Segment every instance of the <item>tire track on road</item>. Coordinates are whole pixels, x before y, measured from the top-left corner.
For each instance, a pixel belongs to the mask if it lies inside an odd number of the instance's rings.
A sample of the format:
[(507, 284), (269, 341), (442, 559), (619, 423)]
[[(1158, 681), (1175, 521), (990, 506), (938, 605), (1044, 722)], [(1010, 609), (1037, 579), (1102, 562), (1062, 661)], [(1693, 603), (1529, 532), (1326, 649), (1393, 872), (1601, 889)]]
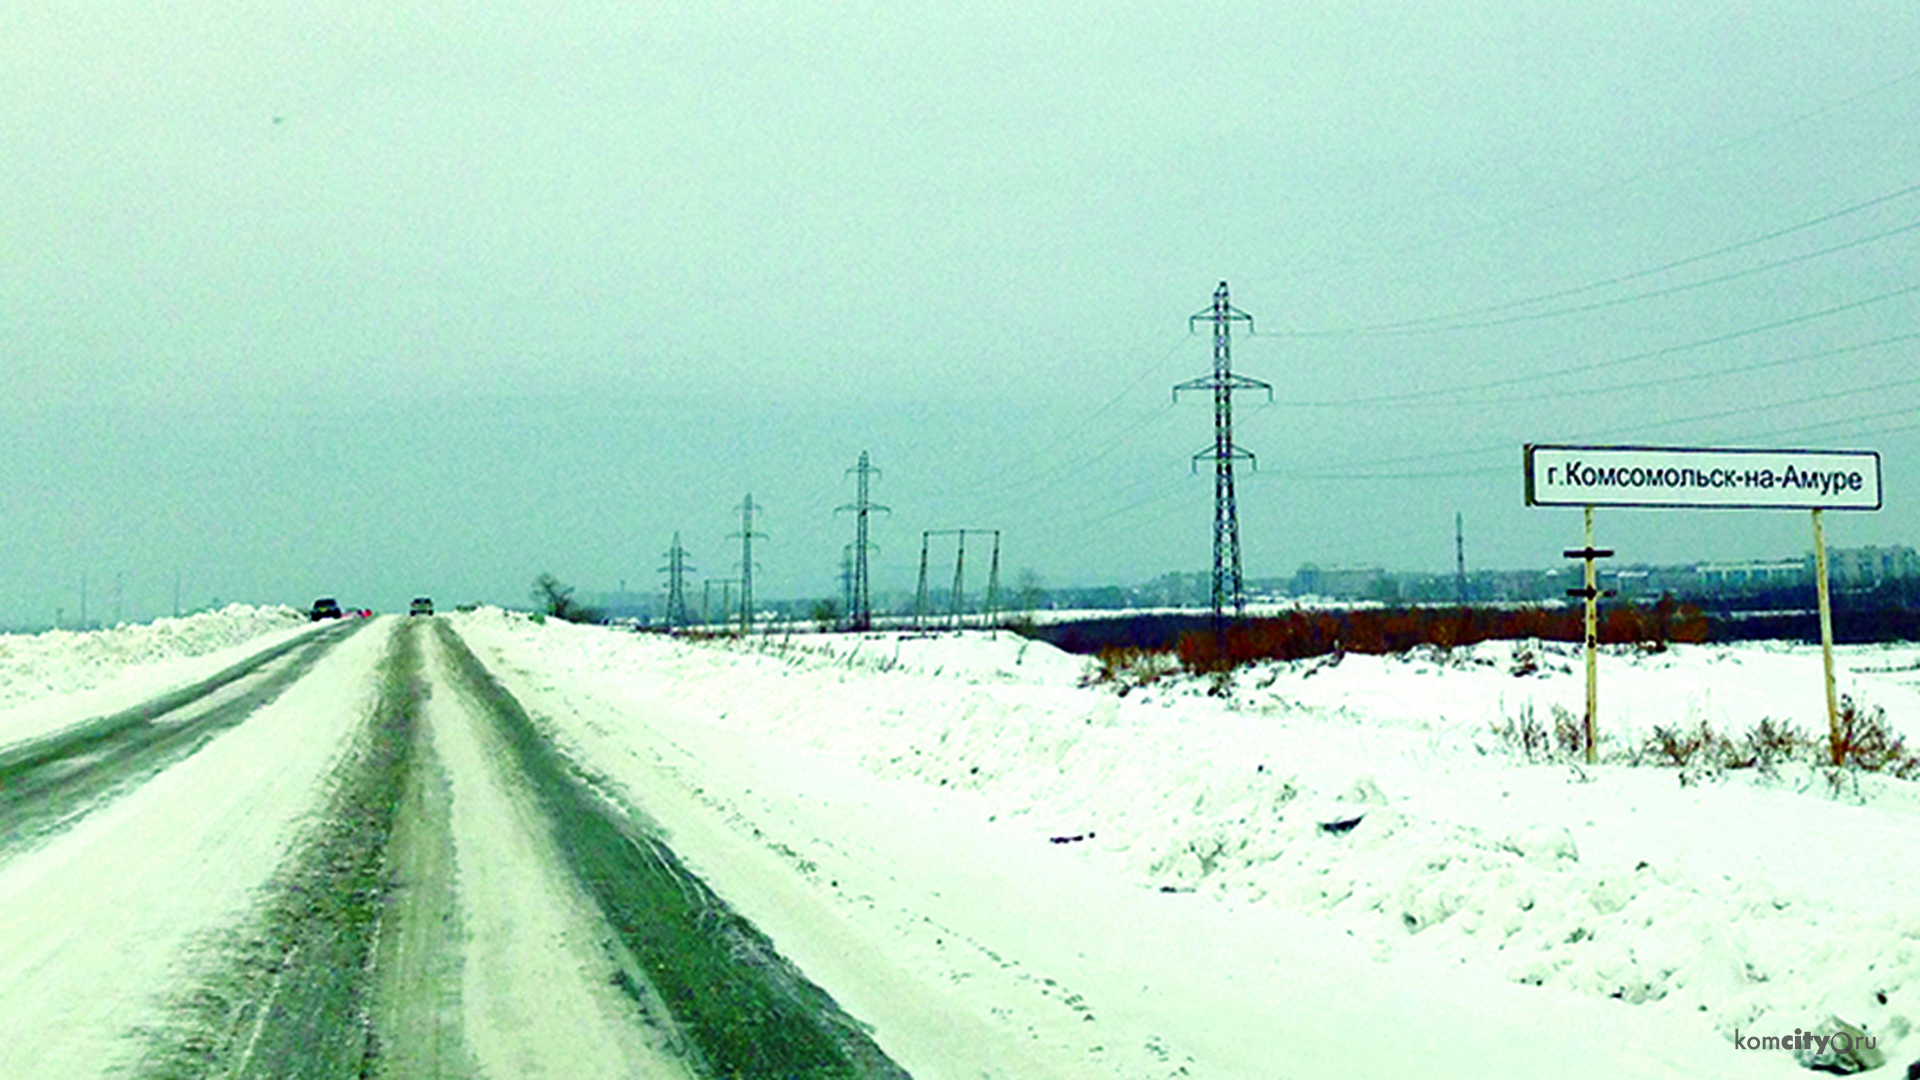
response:
[(366, 624), (358, 620), (294, 637), (242, 660), (205, 679), (120, 712), (91, 720), (0, 752), (0, 860), (71, 825), (191, 755), (278, 697), (337, 645)]
[[(588, 1058), (565, 1038), (604, 1039), (662, 1057), (635, 1062), (641, 1074), (796, 1080), (906, 1080), (863, 1028), (684, 866), (639, 812), (616, 804), (554, 744), (442, 619), (399, 622), (380, 667), (378, 698), (335, 772), (314, 824), (282, 860), (253, 915), (198, 948), (197, 970), (173, 1000), (166, 1021), (139, 1033), (146, 1048), (135, 1074), (144, 1079), (479, 1076), (483, 1035), (493, 1042), (502, 1022), (554, 1026), (517, 1042), (485, 1068), (505, 1075), (562, 1074)], [(524, 933), (575, 959), (525, 964)], [(562, 999), (604, 1011), (606, 1026), (549, 1008)], [(428, 702), (442, 679), (461, 702)], [(426, 632), (436, 634), (434, 655), (422, 655)], [(598, 989), (582, 998), (561, 986)]]
[[(149, 1046), (139, 1074), (151, 1078), (356, 1077), (379, 1075), (377, 951), (399, 883), (393, 875), (391, 850), (419, 748), (418, 716), (428, 691), (421, 677), (416, 622), (396, 627), (380, 671), (380, 694), (371, 716), (335, 775), (333, 792), (314, 830), (277, 871), (257, 921), (213, 946), (214, 962), (175, 1003), (173, 1022), (147, 1034)], [(450, 1058), (458, 1060), (457, 1046), (446, 1046)]]
[(608, 798), (548, 737), (443, 620), (434, 626), (459, 686), (486, 713), (551, 829), (552, 840), (571, 874), (605, 919), (618, 967), (614, 978), (643, 1015), (654, 1002), (662, 1003), (685, 1042), (688, 1061), (702, 1075), (714, 1077), (849, 1078), (905, 1078), (907, 1073), (885, 1056), (863, 1027), (776, 950), (772, 943), (686, 868), (642, 816)]

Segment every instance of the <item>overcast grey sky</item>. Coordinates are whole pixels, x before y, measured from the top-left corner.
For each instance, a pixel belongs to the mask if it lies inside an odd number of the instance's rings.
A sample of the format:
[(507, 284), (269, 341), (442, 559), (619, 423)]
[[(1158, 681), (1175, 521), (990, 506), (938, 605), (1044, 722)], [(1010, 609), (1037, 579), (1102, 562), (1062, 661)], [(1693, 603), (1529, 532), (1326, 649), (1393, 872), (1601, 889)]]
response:
[[(1867, 448), (1885, 455), (1885, 510), (1829, 519), (1831, 544), (1918, 544), (1920, 251), (1920, 7), (1908, 2), (1115, 4), (555, 3), (513, 11), (446, 2), (0, 4), (0, 626), (75, 617), (84, 574), (93, 614), (149, 615), (218, 598), (399, 605), (411, 594), (518, 602), (543, 569), (588, 590), (655, 589), (675, 530), (704, 578), (737, 576), (738, 503), (759, 503), (756, 589), (768, 597), (835, 595), (859, 452), (878, 465), (875, 587), (912, 587), (922, 529), (1002, 528), (1007, 575), (1029, 567), (1049, 584), (1127, 582), (1210, 565), (1212, 478), (1188, 459), (1212, 443), (1209, 402), (1171, 399), (1171, 385), (1209, 371), (1211, 342), (1186, 324), (1224, 279), (1258, 333), (1235, 340), (1235, 369), (1275, 384), (1272, 406), (1241, 399), (1237, 439), (1259, 457), (1239, 486), (1247, 575), (1285, 576), (1302, 563), (1449, 570), (1458, 510), (1474, 567), (1549, 566), (1578, 541), (1578, 513), (1522, 506), (1520, 445), (1528, 441)], [(1791, 556), (1811, 545), (1805, 513), (1603, 511), (1599, 538), (1629, 562)]]

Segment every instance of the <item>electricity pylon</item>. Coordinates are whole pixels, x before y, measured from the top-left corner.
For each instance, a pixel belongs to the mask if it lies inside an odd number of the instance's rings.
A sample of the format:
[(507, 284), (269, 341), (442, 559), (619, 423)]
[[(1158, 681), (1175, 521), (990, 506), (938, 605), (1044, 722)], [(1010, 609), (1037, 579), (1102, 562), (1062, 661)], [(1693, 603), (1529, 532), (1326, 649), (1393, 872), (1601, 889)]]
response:
[(742, 540), (742, 556), (740, 586), (741, 604), (740, 611), (742, 634), (750, 634), (752, 630), (753, 616), (752, 587), (752, 571), (755, 564), (752, 557), (752, 542), (755, 537), (767, 538), (766, 534), (757, 532), (753, 529), (752, 518), (756, 507), (749, 492), (738, 509), (742, 514), (742, 527), (740, 532), (732, 535)]
[(1246, 322), (1251, 333), (1253, 317), (1231, 306), (1227, 282), (1222, 281), (1214, 293), (1211, 307), (1190, 317), (1189, 327), (1202, 320), (1213, 323), (1214, 359), (1212, 375), (1175, 385), (1172, 392), (1176, 402), (1181, 391), (1212, 390), (1215, 408), (1215, 438), (1213, 448), (1194, 454), (1194, 462), (1210, 456), (1215, 464), (1215, 504), (1211, 601), (1216, 635), (1224, 635), (1227, 623), (1225, 608), (1231, 603), (1235, 620), (1244, 615), (1245, 601), (1234, 479), (1234, 461), (1245, 458), (1253, 466), (1254, 454), (1235, 447), (1232, 430), (1232, 397), (1234, 390), (1264, 390), (1272, 400), (1271, 384), (1232, 373), (1230, 355), (1230, 327), (1233, 322)]
[(990, 626), (998, 604), (1001, 530), (995, 529), (961, 529), (924, 530), (915, 608), (915, 627), (920, 627), (928, 614), (928, 559), (930, 537), (937, 535), (952, 535), (957, 537), (953, 582), (950, 593), (950, 621), (955, 628), (963, 627), (964, 575), (965, 539), (968, 533), (993, 535), (993, 544), (987, 589), (984, 601), (982, 626)]
[(660, 570), (669, 575), (669, 585), (666, 616), (668, 625), (675, 628), (684, 627), (689, 622), (685, 590), (685, 579), (687, 572), (695, 568), (686, 560), (689, 554), (682, 548), (680, 532), (675, 531), (672, 546), (666, 556), (669, 563)]
[(870, 465), (868, 452), (862, 451), (856, 466), (846, 471), (857, 475), (857, 502), (836, 508), (835, 513), (853, 511), (856, 515), (856, 539), (852, 548), (853, 566), (848, 612), (851, 629), (861, 632), (872, 628), (868, 567), (868, 552), (878, 549), (868, 541), (869, 515), (872, 510), (890, 513), (890, 508), (869, 502), (869, 475), (879, 475), (880, 471)]

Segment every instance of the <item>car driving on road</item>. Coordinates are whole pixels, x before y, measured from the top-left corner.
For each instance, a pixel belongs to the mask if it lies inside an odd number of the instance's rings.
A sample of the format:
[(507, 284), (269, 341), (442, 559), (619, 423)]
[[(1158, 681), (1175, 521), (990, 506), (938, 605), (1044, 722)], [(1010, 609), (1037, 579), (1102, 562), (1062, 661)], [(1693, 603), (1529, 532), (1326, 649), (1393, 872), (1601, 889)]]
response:
[(315, 601), (310, 612), (310, 621), (317, 621), (326, 619), (343, 617), (343, 613), (336, 599), (329, 597), (323, 597)]
[(430, 597), (421, 596), (413, 599), (410, 606), (410, 616), (430, 616), (434, 614), (433, 602)]

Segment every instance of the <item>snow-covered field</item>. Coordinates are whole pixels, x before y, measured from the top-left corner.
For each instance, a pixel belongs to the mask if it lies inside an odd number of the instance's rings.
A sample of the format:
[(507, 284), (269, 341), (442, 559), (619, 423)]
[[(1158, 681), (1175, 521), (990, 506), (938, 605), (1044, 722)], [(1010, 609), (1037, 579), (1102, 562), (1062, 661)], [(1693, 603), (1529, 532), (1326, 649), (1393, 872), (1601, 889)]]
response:
[[(1223, 698), (1204, 679), (1168, 678), (1130, 690), (1084, 685), (1090, 663), (1011, 636), (810, 636), (696, 644), (530, 621), (492, 611), (458, 624), (478, 650), (523, 672), (526, 693), (593, 767), (632, 784), (641, 805), (663, 766), (827, 894), (829, 915), (860, 927), (915, 981), (946, 987), (946, 1001), (1075, 1075), (1331, 1076), (1476, 1075), (1803, 1076), (1792, 1051), (1746, 1049), (1750, 1038), (1823, 1031), (1831, 1015), (1864, 1029), (1898, 1067), (1920, 1053), (1909, 1031), (1920, 996), (1920, 796), (1915, 784), (1794, 764), (1713, 772), (1644, 765), (1532, 762), (1493, 731), (1522, 717), (1584, 712), (1584, 670), (1573, 648), (1536, 643), (1532, 674), (1507, 642), (1436, 654), (1270, 664), (1241, 671)], [(1604, 655), (1599, 672), (1603, 747), (1634, 747), (1661, 724), (1742, 734), (1764, 718), (1825, 732), (1818, 650), (1759, 644)], [(1920, 646), (1842, 649), (1839, 688), (1913, 738), (1920, 733)], [(726, 866), (705, 867), (726, 892)]]
[[(1095, 665), (1008, 634), (790, 636), (696, 641), (537, 622), (495, 609), (444, 617), (525, 708), (608, 791), (643, 809), (666, 830), (674, 849), (916, 1077), (1794, 1077), (1808, 1074), (1795, 1051), (1754, 1042), (1830, 1030), (1831, 1017), (1875, 1039), (1897, 1076), (1920, 1054), (1920, 784), (1785, 761), (1769, 768), (1689, 768), (1626, 760), (1659, 727), (1742, 735), (1764, 718), (1824, 733), (1817, 649), (1726, 645), (1603, 655), (1600, 726), (1608, 762), (1529, 757), (1495, 730), (1585, 707), (1580, 657), (1569, 647), (1509, 645), (1243, 668), (1227, 686), (1179, 675), (1089, 683)], [(178, 993), (203, 935), (239, 916), (323, 794), (321, 783), (373, 696), (381, 625), (355, 636), (263, 712), (42, 847), (0, 858), (0, 1067), (79, 1077)], [(230, 609), (184, 623), (0, 639), (0, 750), (194, 681), (303, 630), (281, 609)], [(481, 899), (527, 873), (448, 693), (429, 699), (441, 765), (448, 770), (466, 934), (502, 938), (513, 898)], [(1920, 742), (1920, 645), (1843, 648), (1839, 687)], [(515, 1007), (521, 967), (560, 994), (567, 965), (514, 959), (509, 941), (471, 941), (467, 995), (497, 1014), (468, 1045), (552, 1011), (532, 1000)], [(56, 1048), (37, 1036), (56, 1024), (80, 1032)], [(521, 1030), (517, 1050), (557, 1043)]]

